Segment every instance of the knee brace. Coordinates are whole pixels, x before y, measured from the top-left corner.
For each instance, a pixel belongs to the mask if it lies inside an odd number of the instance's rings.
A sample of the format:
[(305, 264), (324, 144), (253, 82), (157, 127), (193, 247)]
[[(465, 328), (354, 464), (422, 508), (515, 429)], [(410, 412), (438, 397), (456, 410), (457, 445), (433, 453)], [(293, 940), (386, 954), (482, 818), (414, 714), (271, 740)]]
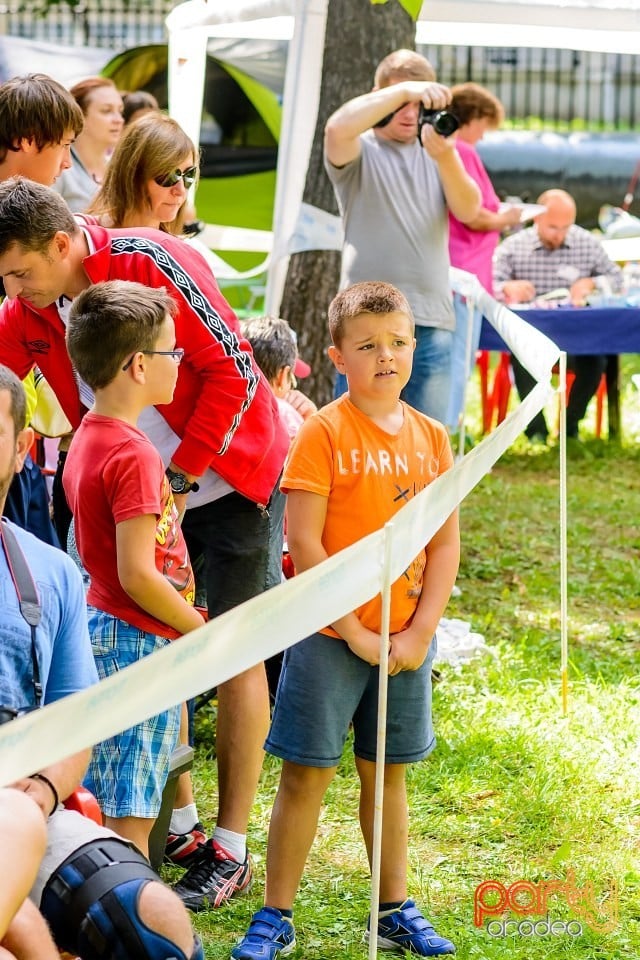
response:
[(44, 889), (40, 908), (51, 929), (56, 944), (61, 948), (86, 960), (205, 960), (200, 940), (195, 937), (193, 954), (189, 958), (173, 942), (145, 925), (139, 916), (138, 907), (141, 891), (148, 883), (160, 880), (143, 856), (123, 841), (107, 838), (85, 844), (67, 858), (52, 875)]

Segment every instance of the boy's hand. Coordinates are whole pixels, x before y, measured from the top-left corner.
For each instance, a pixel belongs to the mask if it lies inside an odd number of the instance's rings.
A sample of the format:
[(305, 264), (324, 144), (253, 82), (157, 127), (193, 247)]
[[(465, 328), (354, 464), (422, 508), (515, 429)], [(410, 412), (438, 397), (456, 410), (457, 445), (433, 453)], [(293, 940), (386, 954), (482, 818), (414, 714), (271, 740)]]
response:
[(306, 419), (319, 410), (315, 403), (305, 395), (295, 388), (286, 393), (284, 399), (300, 414), (303, 419)]
[(173, 494), (174, 501), (178, 514), (178, 522), (182, 521), (186, 508), (188, 494)]
[(380, 635), (364, 627), (360, 627), (360, 629), (352, 636), (345, 640), (350, 650), (357, 656), (372, 666), (377, 666), (380, 661)]
[(405, 630), (390, 636), (391, 646), (389, 658), (389, 675), (393, 676), (404, 670), (409, 671), (417, 670), (423, 664), (428, 652), (431, 638), (425, 638), (423, 633), (419, 632), (410, 626)]

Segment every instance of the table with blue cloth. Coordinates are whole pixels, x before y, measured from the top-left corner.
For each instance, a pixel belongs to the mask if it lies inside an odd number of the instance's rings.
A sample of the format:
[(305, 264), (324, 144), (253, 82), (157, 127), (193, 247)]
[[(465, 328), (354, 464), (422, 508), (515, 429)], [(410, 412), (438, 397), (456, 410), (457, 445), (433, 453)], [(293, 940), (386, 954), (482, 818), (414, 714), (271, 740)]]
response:
[[(613, 437), (619, 434), (619, 372), (618, 353), (640, 353), (640, 307), (619, 303), (609, 306), (575, 307), (562, 305), (543, 309), (509, 307), (513, 312), (546, 335), (564, 351), (570, 354), (594, 355), (599, 354), (607, 356), (607, 368), (606, 372), (608, 403), (609, 437)], [(487, 320), (483, 319), (479, 349), (508, 352), (508, 348), (497, 332)]]

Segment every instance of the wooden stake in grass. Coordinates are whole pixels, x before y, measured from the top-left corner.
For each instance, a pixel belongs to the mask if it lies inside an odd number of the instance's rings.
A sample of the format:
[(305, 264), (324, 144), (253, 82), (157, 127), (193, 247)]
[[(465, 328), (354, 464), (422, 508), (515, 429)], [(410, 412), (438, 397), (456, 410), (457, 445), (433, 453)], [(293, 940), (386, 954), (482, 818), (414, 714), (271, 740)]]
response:
[(561, 352), (559, 360), (560, 383), (559, 387), (560, 399), (559, 463), (560, 475), (559, 480), (560, 502), (560, 612), (561, 638), (561, 684), (562, 712), (565, 717), (568, 711), (568, 621), (567, 598), (568, 559), (567, 546), (567, 474), (566, 451), (566, 386), (567, 356), (566, 352)]

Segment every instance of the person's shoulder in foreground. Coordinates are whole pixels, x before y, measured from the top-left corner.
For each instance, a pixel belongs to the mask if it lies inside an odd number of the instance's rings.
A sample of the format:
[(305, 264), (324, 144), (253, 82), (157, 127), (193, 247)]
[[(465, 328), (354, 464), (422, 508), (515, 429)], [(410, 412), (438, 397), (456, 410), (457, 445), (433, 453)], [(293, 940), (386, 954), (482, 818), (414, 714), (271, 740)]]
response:
[[(4, 529), (12, 533), (25, 559), (38, 590), (43, 616), (36, 636), (40, 670), (45, 702), (51, 702), (93, 683), (96, 676), (87, 633), (84, 594), (80, 575), (71, 560), (57, 548), (44, 543), (22, 528), (3, 520)], [(12, 371), (0, 364), (0, 437), (5, 439), (0, 445), (0, 515), (4, 508), (7, 492), (14, 475), (21, 470), (24, 460), (33, 440), (33, 431), (25, 425), (26, 399), (23, 386)], [(0, 548), (0, 579), (7, 584), (2, 621), (7, 644), (10, 638), (16, 645), (29, 633), (20, 610), (17, 593), (10, 584), (12, 572), (4, 549)]]
[[(95, 683), (97, 678), (87, 630), (87, 614), (81, 575), (72, 560), (60, 549), (44, 543), (31, 533), (13, 524), (9, 524), (28, 565), (39, 594), (43, 610), (42, 624), (38, 634), (38, 651), (44, 690), (44, 703), (51, 703)], [(7, 604), (4, 611), (4, 624), (19, 632), (24, 624), (17, 601)]]
[(45, 824), (41, 811), (33, 800), (18, 790), (4, 787), (0, 792), (0, 852), (3, 864), (11, 864), (11, 883), (4, 883), (0, 889), (0, 956), (7, 958), (27, 956), (37, 956), (39, 960), (57, 960), (59, 954), (43, 919), (32, 902), (27, 898), (46, 848), (47, 836)]

